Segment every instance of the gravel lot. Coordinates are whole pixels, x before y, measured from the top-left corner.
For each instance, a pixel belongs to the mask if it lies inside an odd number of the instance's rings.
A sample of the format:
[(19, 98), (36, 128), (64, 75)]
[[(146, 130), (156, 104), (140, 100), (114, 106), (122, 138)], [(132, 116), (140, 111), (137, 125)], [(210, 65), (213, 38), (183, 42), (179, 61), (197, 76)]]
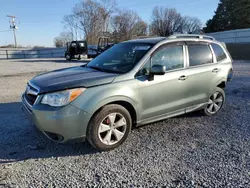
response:
[(84, 62), (68, 62), (56, 59), (52, 60), (40, 59), (38, 60), (22, 60), (0, 61), (0, 142), (0, 187), (83, 187), (87, 186), (124, 187), (154, 187), (158, 186), (175, 187), (250, 187), (250, 62), (234, 61), (235, 74), (234, 79), (226, 88), (227, 100), (226, 105), (219, 115), (212, 117), (206, 117), (199, 113), (194, 113), (170, 119), (134, 129), (125, 143), (115, 151), (98, 153), (87, 143), (79, 143), (57, 144), (48, 140), (31, 125), (20, 109), (20, 95), (24, 91), (27, 81), (39, 73), (64, 67), (79, 65)]

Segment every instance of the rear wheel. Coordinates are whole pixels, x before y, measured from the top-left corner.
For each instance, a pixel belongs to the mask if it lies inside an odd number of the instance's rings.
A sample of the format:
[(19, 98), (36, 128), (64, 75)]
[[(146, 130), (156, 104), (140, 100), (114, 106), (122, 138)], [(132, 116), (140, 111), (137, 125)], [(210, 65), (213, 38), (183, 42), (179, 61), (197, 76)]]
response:
[(132, 123), (131, 117), (128, 111), (123, 107), (119, 105), (111, 104), (113, 105), (108, 105), (102, 108), (103, 109), (96, 114), (94, 116), (91, 120), (88, 126), (87, 133), (87, 139), (90, 143), (92, 146), (101, 151), (108, 151), (116, 148), (122, 144), (126, 139), (131, 129)]
[(224, 90), (223, 90), (220, 88), (216, 88), (216, 89), (210, 97), (209, 100), (207, 107), (204, 110), (205, 115), (211, 116), (217, 114), (223, 107), (225, 100), (225, 94)]

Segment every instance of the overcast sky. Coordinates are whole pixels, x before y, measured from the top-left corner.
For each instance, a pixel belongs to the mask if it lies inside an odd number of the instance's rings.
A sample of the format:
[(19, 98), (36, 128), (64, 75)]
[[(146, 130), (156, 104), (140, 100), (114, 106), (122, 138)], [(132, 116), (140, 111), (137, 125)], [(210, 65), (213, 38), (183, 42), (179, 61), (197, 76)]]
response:
[[(63, 15), (70, 14), (73, 6), (81, 0), (39, 0), (41, 1), (33, 0), (8, 0), (1, 2), (0, 11), (0, 45), (13, 44), (13, 33), (9, 31), (3, 32), (4, 31), (9, 30), (9, 20), (5, 15), (15, 15), (17, 18), (18, 27), (17, 36), (17, 44), (25, 46), (32, 45), (49, 46), (47, 47), (53, 46), (53, 41), (54, 37), (58, 36), (60, 32), (64, 31), (64, 27), (62, 23)], [(118, 7), (124, 9), (130, 9), (136, 11), (143, 20), (149, 23), (153, 7), (157, 5), (174, 8), (183, 15), (188, 16), (192, 16), (200, 18), (203, 24), (214, 15), (214, 11), (216, 10), (219, 0), (117, 0)]]

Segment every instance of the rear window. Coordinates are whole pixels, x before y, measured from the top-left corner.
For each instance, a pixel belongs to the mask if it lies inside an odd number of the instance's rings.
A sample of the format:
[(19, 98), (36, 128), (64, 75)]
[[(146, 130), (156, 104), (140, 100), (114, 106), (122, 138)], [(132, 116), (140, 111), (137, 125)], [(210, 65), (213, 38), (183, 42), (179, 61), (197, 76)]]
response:
[(207, 64), (213, 63), (213, 56), (209, 46), (206, 44), (191, 44), (189, 45), (188, 46), (189, 56), (189, 60), (190, 66), (197, 66)]
[(221, 61), (227, 58), (227, 57), (224, 51), (219, 45), (215, 44), (211, 44), (212, 47), (216, 56), (217, 60), (217, 61)]

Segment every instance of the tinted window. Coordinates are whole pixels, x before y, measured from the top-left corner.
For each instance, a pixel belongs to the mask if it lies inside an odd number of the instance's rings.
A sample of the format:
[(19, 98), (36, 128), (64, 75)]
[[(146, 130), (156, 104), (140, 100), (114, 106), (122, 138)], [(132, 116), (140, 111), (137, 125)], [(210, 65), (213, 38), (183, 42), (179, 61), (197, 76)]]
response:
[(182, 68), (184, 67), (183, 47), (184, 46), (172, 46), (170, 47), (165, 47), (161, 49), (154, 54), (152, 58), (152, 65), (153, 65), (157, 64), (166, 66), (166, 70), (170, 70)]
[(212, 53), (208, 45), (204, 44), (197, 44), (193, 45), (189, 45), (188, 47), (189, 53), (189, 58), (190, 66), (196, 66), (206, 64), (212, 63), (213, 62), (213, 58)]
[(227, 57), (224, 51), (219, 45), (215, 44), (211, 44), (217, 59), (217, 61), (221, 61), (227, 58)]

